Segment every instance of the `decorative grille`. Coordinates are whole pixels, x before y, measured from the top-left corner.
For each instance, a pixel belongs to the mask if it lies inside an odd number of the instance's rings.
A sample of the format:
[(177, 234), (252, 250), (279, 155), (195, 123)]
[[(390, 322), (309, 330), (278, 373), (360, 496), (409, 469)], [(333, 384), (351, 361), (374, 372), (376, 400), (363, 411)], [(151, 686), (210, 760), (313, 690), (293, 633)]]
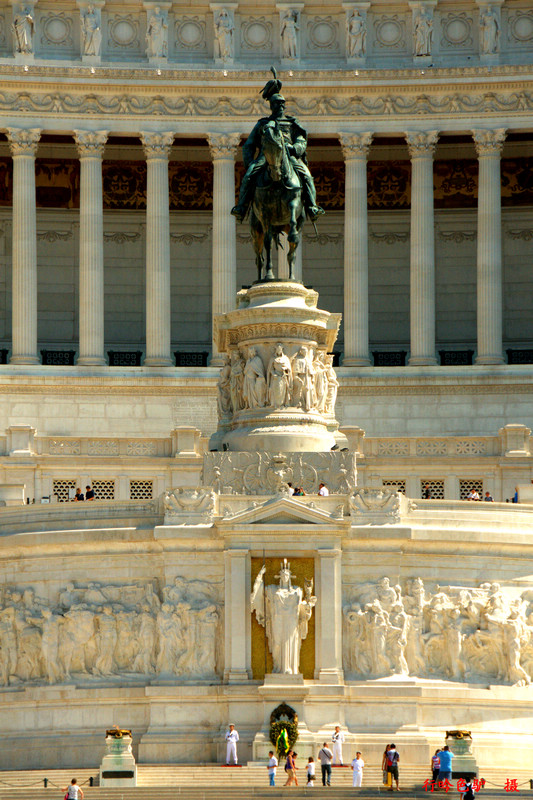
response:
[(43, 365), (74, 365), (75, 355), (75, 350), (57, 351), (41, 350), (42, 362)]
[(153, 480), (130, 480), (130, 499), (136, 500), (153, 499)]
[(95, 500), (115, 500), (115, 480), (93, 480), (92, 487), (95, 493)]
[(52, 483), (52, 492), (57, 498), (59, 502), (69, 502), (70, 499), (69, 494), (69, 490), (76, 490), (76, 481), (73, 479), (54, 479)]
[(177, 367), (202, 367), (207, 366), (208, 360), (208, 352), (189, 352), (177, 351), (173, 354), (175, 355), (175, 363)]
[(483, 479), (459, 479), (460, 493), (460, 500), (466, 500), (468, 495), (471, 490), (476, 490), (482, 500), (483, 496)]
[(373, 351), (374, 366), (381, 366), (385, 367), (390, 366), (405, 366), (405, 359), (408, 351)]
[(406, 480), (400, 479), (386, 479), (382, 481), (383, 486), (394, 488), (396, 491), (400, 492), (405, 495), (406, 493)]
[(127, 367), (132, 366), (140, 366), (141, 364), (142, 351), (108, 351), (109, 366)]
[(421, 497), (424, 497), (424, 492), (426, 484), (428, 485), (431, 495), (431, 499), (444, 499), (444, 480), (433, 479), (420, 480), (420, 487)]

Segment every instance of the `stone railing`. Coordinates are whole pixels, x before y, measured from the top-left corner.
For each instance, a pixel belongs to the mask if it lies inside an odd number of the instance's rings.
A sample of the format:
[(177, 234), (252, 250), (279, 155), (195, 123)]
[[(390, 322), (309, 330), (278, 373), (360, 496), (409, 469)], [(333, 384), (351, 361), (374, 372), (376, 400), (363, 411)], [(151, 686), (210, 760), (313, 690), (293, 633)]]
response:
[(375, 438), (364, 438), (364, 456), (410, 458), (448, 456), (495, 456), (502, 455), (501, 441), (499, 436), (459, 437), (429, 437)]

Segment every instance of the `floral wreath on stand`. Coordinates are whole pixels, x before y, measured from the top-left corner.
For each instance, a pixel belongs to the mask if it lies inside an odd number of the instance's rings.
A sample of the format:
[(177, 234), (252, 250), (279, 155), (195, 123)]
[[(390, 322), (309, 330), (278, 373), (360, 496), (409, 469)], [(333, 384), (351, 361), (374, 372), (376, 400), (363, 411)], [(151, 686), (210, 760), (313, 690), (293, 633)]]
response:
[(270, 741), (275, 747), (279, 758), (284, 757), (297, 741), (298, 737), (298, 717), (295, 711), (284, 702), (272, 712), (270, 719)]

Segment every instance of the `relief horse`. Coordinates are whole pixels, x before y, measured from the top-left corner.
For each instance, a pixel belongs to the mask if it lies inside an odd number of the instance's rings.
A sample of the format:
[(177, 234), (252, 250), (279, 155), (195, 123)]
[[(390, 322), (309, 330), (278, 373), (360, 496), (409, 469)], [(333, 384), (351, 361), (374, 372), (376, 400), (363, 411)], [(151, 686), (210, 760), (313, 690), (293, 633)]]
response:
[[(259, 175), (254, 194), (250, 220), (251, 231), (259, 280), (263, 278), (263, 267), (265, 267), (264, 280), (274, 280), (271, 259), (272, 240), (279, 247), (279, 233), (286, 232), (288, 241), (288, 251), (289, 279), (294, 280), (294, 268), (295, 253), (300, 241), (300, 232), (305, 220), (305, 211), (302, 200), (302, 191), (299, 178), (291, 163), (281, 129), (275, 121), (270, 121), (263, 128), (261, 144), (266, 163)], [(266, 253), (266, 264), (262, 252)]]

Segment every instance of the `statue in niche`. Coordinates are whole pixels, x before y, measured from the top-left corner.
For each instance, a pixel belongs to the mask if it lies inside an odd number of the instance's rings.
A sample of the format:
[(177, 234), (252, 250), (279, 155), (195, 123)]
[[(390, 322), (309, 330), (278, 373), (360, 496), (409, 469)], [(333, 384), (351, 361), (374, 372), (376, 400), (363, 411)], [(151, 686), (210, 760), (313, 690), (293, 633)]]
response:
[(102, 36), (100, 15), (100, 11), (92, 5), (88, 5), (86, 9), (82, 11), (80, 19), (81, 23), (81, 34), (83, 51), (83, 55), (90, 56), (99, 56), (101, 50)]
[(168, 23), (166, 15), (159, 7), (155, 7), (151, 13), (148, 19), (146, 36), (147, 48), (147, 57), (164, 58), (168, 57)]
[(25, 6), (14, 13), (12, 26), (15, 42), (15, 48), (16, 52), (24, 54), (33, 54), (33, 43), (34, 23), (33, 10), (31, 6)]
[(494, 54), (499, 52), (499, 47), (500, 25), (496, 10), (489, 6), (481, 11), (479, 23), (480, 25), (480, 49), (482, 54)]
[(431, 55), (431, 51), (433, 30), (433, 21), (430, 12), (422, 6), (415, 15), (414, 22), (414, 52), (415, 56), (426, 56)]
[(229, 10), (223, 8), (215, 12), (214, 23), (215, 49), (215, 58), (225, 61), (230, 60), (234, 58), (234, 24), (232, 16)]
[(267, 381), (268, 405), (274, 408), (282, 408), (287, 407), (290, 403), (292, 388), (292, 369), (290, 359), (284, 353), (282, 345), (279, 342), (275, 347), (275, 352), (269, 363), (267, 371)]
[(217, 400), (217, 404), (219, 419), (226, 417), (231, 415), (232, 410), (231, 389), (230, 391), (231, 381), (231, 362), (229, 356), (225, 354), (224, 359), (224, 364), (220, 371), (219, 378), (217, 384), (218, 391)]
[(297, 59), (298, 53), (297, 33), (299, 29), (298, 20), (298, 11), (289, 8), (285, 13), (281, 21), (280, 32), (281, 41), (282, 57), (286, 59)]
[(306, 346), (301, 346), (292, 361), (293, 389), (291, 403), (296, 407), (300, 407), (306, 412), (316, 407), (315, 375), (315, 371)]
[(281, 674), (299, 674), (299, 667), (301, 644), (308, 634), (308, 623), (317, 600), (312, 594), (313, 580), (305, 580), (305, 592), (299, 587), (292, 585), (292, 575), (289, 564), (285, 558), (278, 573), (279, 585), (272, 585), (265, 587), (263, 579), (267, 566), (262, 567), (255, 581), (251, 597), (251, 611), (255, 611), (258, 622), (265, 628), (270, 650), (273, 660), (273, 672)]
[(347, 24), (347, 31), (346, 50), (348, 58), (363, 58), (366, 53), (366, 21), (363, 15), (359, 9), (354, 9), (349, 18)]
[(234, 414), (243, 408), (243, 395), (242, 395), (244, 376), (244, 363), (238, 350), (233, 350), (231, 353), (230, 387), (231, 404)]
[(248, 357), (244, 369), (244, 373), (242, 394), (244, 407), (250, 409), (262, 407), (265, 405), (266, 395), (266, 386), (265, 371), (262, 359), (257, 353), (255, 347), (248, 347)]

